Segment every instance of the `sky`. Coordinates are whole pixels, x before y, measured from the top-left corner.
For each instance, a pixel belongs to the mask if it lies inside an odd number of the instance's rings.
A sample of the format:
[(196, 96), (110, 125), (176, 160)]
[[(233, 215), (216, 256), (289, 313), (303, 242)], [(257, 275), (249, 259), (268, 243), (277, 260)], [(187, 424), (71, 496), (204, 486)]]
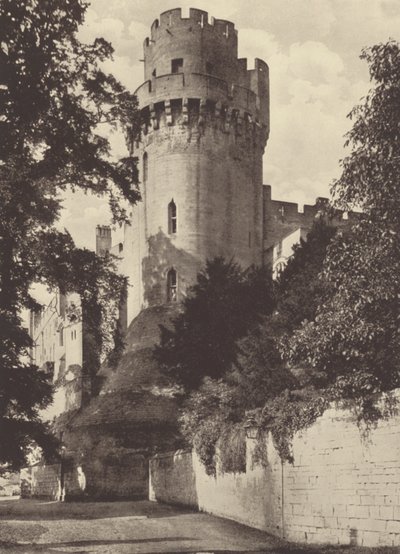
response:
[[(264, 158), (264, 184), (271, 184), (273, 198), (296, 202), (313, 204), (317, 196), (329, 196), (330, 183), (341, 174), (339, 160), (344, 157), (344, 134), (352, 127), (347, 115), (371, 87), (366, 62), (358, 59), (363, 48), (392, 38), (397, 39), (400, 26), (400, 0), (198, 0), (194, 3), (183, 0), (173, 4), (159, 0), (93, 0), (87, 12), (86, 21), (79, 34), (81, 40), (89, 42), (100, 35), (111, 42), (115, 50), (113, 61), (107, 61), (105, 67), (133, 92), (143, 81), (143, 42), (154, 19), (167, 9), (182, 7), (184, 16), (191, 6), (208, 11), (209, 15), (234, 22), (238, 31), (239, 57), (248, 57), (250, 68), (255, 57), (265, 60), (270, 67), (271, 131)], [(60, 223), (70, 231), (78, 246), (94, 247), (96, 225), (110, 223), (109, 211), (105, 200), (79, 194), (67, 194)], [(122, 137), (115, 134), (110, 138), (116, 153), (126, 154)]]

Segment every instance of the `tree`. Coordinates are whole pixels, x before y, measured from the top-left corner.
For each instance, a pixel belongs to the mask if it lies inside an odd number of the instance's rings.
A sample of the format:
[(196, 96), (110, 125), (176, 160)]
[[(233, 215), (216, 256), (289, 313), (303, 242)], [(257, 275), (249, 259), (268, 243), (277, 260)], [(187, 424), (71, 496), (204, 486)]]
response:
[(294, 331), (305, 321), (313, 321), (318, 306), (326, 292), (326, 285), (321, 275), (323, 264), (328, 246), (337, 230), (323, 219), (319, 219), (314, 224), (307, 236), (306, 240), (301, 239), (293, 248), (293, 254), (289, 259), (287, 264), (274, 283), (274, 294), (275, 304), (273, 312), (265, 317), (260, 325), (254, 328), (238, 344), (239, 353), (229, 378), (237, 384), (239, 395), (243, 397), (247, 410), (262, 406), (267, 400), (278, 396), (287, 389), (293, 389), (299, 386), (298, 378), (288, 368), (281, 355), (280, 345), (286, 343)]
[(319, 307), (314, 321), (307, 323), (295, 333), (286, 350), (287, 357), (292, 365), (306, 365), (310, 370), (319, 374), (319, 386), (329, 389), (333, 395), (346, 398), (359, 398), (362, 406), (371, 406), (371, 393), (391, 390), (400, 384), (399, 300), (400, 296), (400, 47), (394, 40), (364, 50), (361, 57), (367, 61), (374, 86), (361, 104), (355, 107), (350, 114), (353, 126), (347, 137), (347, 145), (352, 147), (351, 153), (342, 162), (342, 176), (332, 185), (336, 208), (348, 210), (358, 207), (362, 212), (358, 220), (348, 232), (338, 234), (330, 246), (324, 268), (324, 276), (330, 292)]
[(305, 240), (301, 238), (299, 243), (293, 246), (293, 253), (284, 269), (278, 276), (276, 283), (276, 292), (277, 304), (274, 316), (274, 327), (286, 336), (290, 334), (305, 321), (312, 321), (319, 305), (326, 293), (327, 285), (321, 274), (328, 247), (336, 233), (336, 229), (325, 215), (315, 221)]
[(262, 315), (271, 312), (273, 305), (272, 282), (266, 271), (253, 269), (243, 270), (233, 261), (227, 262), (220, 258), (207, 262), (204, 271), (199, 273), (197, 282), (183, 302), (182, 311), (174, 321), (172, 330), (162, 327), (160, 346), (156, 350), (156, 355), (167, 375), (189, 390), (197, 388), (205, 376), (216, 379), (223, 377), (238, 355), (236, 341), (247, 334), (252, 325), (256, 323)]
[[(121, 220), (126, 216), (118, 200), (123, 197), (135, 203), (138, 199), (136, 160), (130, 155), (114, 161), (103, 127), (122, 127), (130, 138), (136, 133), (136, 99), (112, 76), (102, 72), (101, 62), (112, 55), (112, 46), (101, 38), (88, 46), (77, 40), (77, 31), (84, 18), (87, 5), (83, 0), (0, 0), (0, 26), (2, 30), (0, 50), (0, 190), (2, 201), (0, 208), (0, 428), (0, 464), (4, 467), (17, 467), (22, 464), (32, 439), (45, 448), (50, 441), (38, 413), (51, 400), (51, 388), (44, 374), (31, 364), (27, 356), (31, 344), (27, 332), (23, 329), (20, 314), (24, 308), (39, 308), (29, 292), (31, 284), (37, 280), (59, 285), (66, 290), (76, 287), (76, 275), (83, 257), (89, 262), (87, 252), (75, 250), (67, 233), (58, 232), (54, 227), (60, 213), (60, 194), (69, 187), (108, 196), (115, 220)], [(107, 274), (112, 280), (109, 262), (97, 262), (90, 267), (102, 267), (103, 277)], [(71, 269), (66, 274), (59, 270), (67, 266)]]

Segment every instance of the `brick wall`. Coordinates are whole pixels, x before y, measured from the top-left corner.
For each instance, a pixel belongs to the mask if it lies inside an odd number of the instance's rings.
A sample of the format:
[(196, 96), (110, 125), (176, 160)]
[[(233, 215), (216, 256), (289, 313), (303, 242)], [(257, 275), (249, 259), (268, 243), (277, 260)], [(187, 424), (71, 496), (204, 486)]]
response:
[(365, 546), (400, 546), (400, 415), (381, 422), (366, 434), (359, 429), (349, 411), (331, 408), (312, 427), (295, 437), (293, 444), (294, 464), (282, 464), (270, 437), (267, 437), (265, 467), (251, 463), (255, 440), (247, 439), (247, 469), (245, 473), (233, 474), (217, 474), (216, 478), (208, 476), (196, 456), (183, 452), (155, 457), (150, 461), (150, 499), (198, 507), (202, 511), (229, 518), (293, 541), (308, 543), (355, 544)]

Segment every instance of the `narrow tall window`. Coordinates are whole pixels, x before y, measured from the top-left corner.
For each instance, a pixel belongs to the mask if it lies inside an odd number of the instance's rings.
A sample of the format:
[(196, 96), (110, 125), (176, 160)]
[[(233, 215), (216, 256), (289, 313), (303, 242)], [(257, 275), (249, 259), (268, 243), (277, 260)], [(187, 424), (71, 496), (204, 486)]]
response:
[(172, 199), (170, 203), (168, 205), (168, 230), (169, 234), (175, 234), (177, 231), (177, 210), (176, 205), (173, 199)]
[(143, 155), (143, 183), (145, 184), (147, 183), (148, 175), (148, 155), (146, 151)]
[(183, 58), (176, 58), (178, 59), (173, 59), (171, 62), (171, 73), (182, 73), (183, 71)]
[(175, 270), (174, 269), (170, 269), (167, 276), (167, 298), (169, 302), (176, 302), (177, 300), (177, 274)]

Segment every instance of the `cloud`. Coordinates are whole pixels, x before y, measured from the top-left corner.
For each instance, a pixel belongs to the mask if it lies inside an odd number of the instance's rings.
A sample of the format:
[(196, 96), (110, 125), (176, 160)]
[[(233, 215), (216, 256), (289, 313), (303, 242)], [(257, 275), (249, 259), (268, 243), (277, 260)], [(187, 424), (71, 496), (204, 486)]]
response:
[(144, 77), (143, 63), (134, 63), (132, 59), (126, 56), (120, 56), (114, 55), (112, 60), (107, 60), (103, 63), (103, 67), (107, 72), (111, 73), (129, 90), (133, 92), (142, 84)]
[(63, 209), (57, 226), (60, 230), (65, 228), (70, 232), (75, 243), (78, 247), (94, 249), (96, 240), (95, 230), (97, 225), (106, 225), (111, 223), (111, 212), (108, 205), (107, 199), (98, 197), (90, 193), (86, 194), (80, 191), (73, 192), (70, 190), (64, 194), (63, 203)]
[(252, 57), (257, 56), (267, 61), (270, 69), (270, 96), (271, 132), (264, 159), (264, 181), (272, 185), (274, 196), (293, 201), (313, 203), (316, 196), (328, 196), (330, 183), (340, 174), (339, 160), (343, 157), (344, 135), (350, 127), (350, 122), (346, 117), (348, 113), (368, 88), (367, 81), (358, 80), (353, 83), (342, 57), (323, 42), (308, 40), (287, 45), (277, 36), (265, 31), (248, 29), (239, 33), (239, 46), (241, 55)]
[(344, 71), (344, 65), (343, 61), (339, 55), (331, 50), (324, 44), (320, 42), (308, 41), (301, 44), (297, 43), (291, 45), (289, 52), (289, 70), (295, 78), (305, 79), (317, 84), (322, 82), (331, 83)]
[(79, 32), (79, 39), (88, 43), (93, 42), (95, 38), (102, 37), (111, 43), (114, 49), (113, 59), (106, 60), (102, 65), (104, 71), (112, 73), (119, 80), (132, 92), (140, 85), (143, 80), (143, 64), (139, 61), (143, 56), (143, 41), (149, 29), (142, 23), (135, 21), (124, 21), (115, 17), (101, 17), (97, 11), (92, 7), (88, 9), (84, 24)]

